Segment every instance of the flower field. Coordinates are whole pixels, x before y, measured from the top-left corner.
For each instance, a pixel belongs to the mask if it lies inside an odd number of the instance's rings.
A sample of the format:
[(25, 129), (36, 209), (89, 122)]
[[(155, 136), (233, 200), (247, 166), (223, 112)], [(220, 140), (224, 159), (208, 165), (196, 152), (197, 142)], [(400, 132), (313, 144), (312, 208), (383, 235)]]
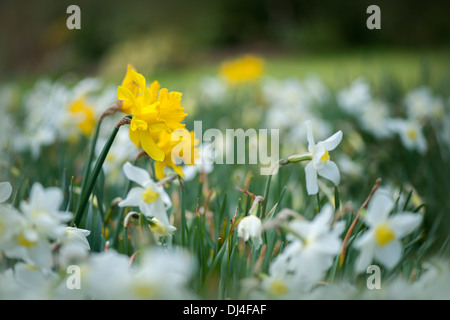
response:
[[(448, 256), (449, 209), (450, 101), (448, 83), (430, 85), (425, 81), (406, 89), (394, 78), (387, 77), (376, 82), (361, 75), (337, 87), (328, 86), (319, 76), (276, 78), (268, 73), (264, 57), (249, 54), (226, 59), (216, 67), (217, 72), (201, 78), (185, 103), (184, 93), (167, 88), (150, 74), (141, 74), (138, 67), (124, 62), (122, 83), (110, 83), (98, 77), (73, 80), (41, 78), (27, 86), (15, 82), (1, 85), (0, 148), (0, 299), (449, 299), (450, 274)], [(230, 129), (257, 133), (235, 137), (236, 145), (223, 138)], [(261, 164), (261, 152), (272, 160)], [(206, 135), (207, 129), (214, 129), (215, 135)]]

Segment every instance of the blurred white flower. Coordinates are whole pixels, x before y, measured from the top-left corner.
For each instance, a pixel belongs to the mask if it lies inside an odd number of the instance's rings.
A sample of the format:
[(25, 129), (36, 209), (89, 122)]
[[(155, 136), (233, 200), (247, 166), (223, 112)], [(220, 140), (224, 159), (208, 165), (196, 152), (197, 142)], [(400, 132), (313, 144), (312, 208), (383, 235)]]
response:
[(391, 137), (392, 133), (389, 129), (387, 122), (389, 118), (389, 112), (387, 104), (379, 100), (371, 100), (367, 105), (363, 113), (359, 114), (358, 120), (362, 128), (373, 135), (379, 139)]
[(330, 160), (329, 152), (335, 149), (342, 140), (342, 131), (337, 132), (325, 140), (315, 143), (312, 128), (310, 121), (306, 121), (308, 146), (308, 151), (311, 153), (312, 159), (305, 167), (306, 180), (306, 184), (308, 195), (317, 194), (318, 191), (317, 174), (331, 181), (336, 185), (338, 185), (340, 181), (340, 175), (338, 167), (334, 162)]
[(44, 268), (51, 268), (53, 265), (53, 259), (50, 240), (46, 236), (37, 232), (33, 224), (26, 219), (21, 219), (18, 221), (20, 224), (20, 230), (18, 234), (10, 244), (6, 250), (4, 251), (6, 256), (10, 258), (20, 259), (28, 264)]
[(418, 213), (406, 212), (397, 213), (391, 216), (389, 215), (394, 206), (394, 201), (390, 195), (383, 189), (378, 189), (373, 196), (370, 202), (366, 213), (363, 218), (364, 222), (369, 228), (365, 233), (355, 240), (354, 246), (361, 252), (356, 262), (356, 270), (363, 273), (371, 263), (374, 258), (390, 270), (400, 261), (403, 249), (401, 239), (416, 229), (422, 221), (422, 215)]
[(398, 134), (405, 148), (412, 151), (415, 150), (424, 155), (427, 150), (427, 141), (423, 134), (421, 125), (417, 122), (413, 120), (394, 119), (390, 119), (387, 124), (388, 128), (393, 132)]
[(165, 191), (163, 186), (160, 186), (151, 179), (147, 171), (143, 169), (126, 162), (123, 166), (123, 170), (127, 178), (132, 181), (137, 183), (140, 187), (133, 187), (128, 193), (125, 199), (118, 203), (120, 207), (134, 206), (139, 207), (140, 211), (146, 216), (156, 218), (167, 226), (170, 225), (166, 211), (172, 204), (169, 196)]
[(120, 254), (111, 249), (110, 250), (94, 254), (90, 256), (89, 260), (80, 265), (81, 283), (81, 289), (87, 299), (98, 299), (102, 300), (119, 299), (124, 299), (127, 295), (127, 285), (129, 282), (130, 275), (129, 258), (125, 255)]
[(163, 250), (158, 248), (145, 251), (139, 264), (133, 269), (127, 285), (125, 299), (162, 299), (167, 300), (192, 299), (193, 295), (187, 290), (186, 286), (195, 269), (195, 263), (191, 254), (185, 251), (177, 250)]
[(237, 232), (238, 232), (238, 237), (243, 238), (244, 241), (252, 240), (252, 244), (256, 247), (254, 248), (257, 249), (262, 245), (262, 240), (261, 236), (262, 230), (262, 223), (260, 219), (255, 215), (251, 214), (241, 219), (240, 223), (239, 221)]
[(331, 228), (334, 210), (329, 203), (321, 211), (312, 221), (302, 220), (297, 220), (290, 222), (287, 229), (288, 233), (287, 237), (290, 242), (271, 264), (269, 268), (269, 277), (263, 280), (262, 287), (268, 292), (270, 296), (278, 298), (293, 298), (298, 299), (304, 294), (310, 291), (323, 277), (325, 273), (333, 264), (333, 260), (340, 252), (342, 242), (340, 236), (345, 227), (344, 222), (338, 222)]
[(30, 192), (30, 197), (28, 202), (22, 201), (20, 207), (24, 215), (35, 228), (37, 232), (50, 238), (55, 239), (65, 234), (65, 222), (69, 222), (72, 217), (72, 213), (59, 210), (64, 198), (63, 193), (59, 188), (53, 187), (44, 189), (40, 183), (34, 183)]
[(421, 87), (407, 93), (404, 100), (407, 110), (407, 114), (409, 118), (419, 121), (426, 118), (431, 118), (438, 119), (445, 115), (443, 100), (439, 98), (434, 96), (433, 97), (431, 90), (427, 87)]
[(362, 78), (358, 78), (352, 82), (351, 86), (338, 92), (337, 99), (338, 105), (348, 113), (357, 116), (364, 113), (366, 108), (372, 100), (371, 90), (370, 85), (366, 80)]

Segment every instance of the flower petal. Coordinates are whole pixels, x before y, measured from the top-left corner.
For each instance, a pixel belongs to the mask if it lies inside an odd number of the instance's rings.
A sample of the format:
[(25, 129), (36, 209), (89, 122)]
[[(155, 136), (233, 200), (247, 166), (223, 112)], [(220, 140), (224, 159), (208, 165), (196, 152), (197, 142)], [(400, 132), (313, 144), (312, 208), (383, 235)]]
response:
[(390, 224), (395, 233), (396, 237), (399, 239), (410, 233), (419, 226), (422, 221), (422, 214), (418, 213), (405, 212), (397, 214), (390, 219)]
[(140, 136), (140, 139), (141, 145), (144, 150), (150, 157), (156, 161), (160, 161), (164, 160), (165, 156), (165, 154), (156, 144), (150, 132), (151, 131), (141, 131), (139, 132)]
[(117, 204), (121, 207), (134, 206), (139, 206), (142, 202), (142, 194), (144, 191), (144, 189), (140, 187), (133, 187), (128, 193), (125, 199), (121, 201)]
[(334, 162), (329, 160), (324, 166), (317, 171), (318, 174), (323, 177), (331, 181), (336, 185), (338, 185), (340, 181), (340, 174), (339, 170), (337, 166)]
[(0, 203), (1, 203), (7, 200), (11, 195), (12, 191), (12, 187), (10, 183), (8, 182), (0, 182)]
[(343, 133), (342, 135), (342, 131), (338, 131), (330, 137), (323, 141), (322, 142), (323, 145), (325, 149), (329, 151), (333, 150), (338, 146), (342, 139)]
[(386, 221), (390, 212), (393, 208), (394, 204), (392, 197), (386, 190), (382, 189), (378, 189), (374, 194), (368, 206), (367, 213), (364, 220), (369, 226), (374, 226), (382, 222)]
[(139, 167), (135, 166), (133, 166), (130, 162), (126, 162), (123, 166), (123, 170), (126, 176), (129, 180), (133, 181), (142, 186), (145, 186), (148, 181), (151, 180), (149, 175), (147, 171)]
[(373, 259), (376, 245), (374, 235), (372, 231), (368, 231), (360, 237), (355, 240), (354, 247), (358, 249), (360, 253), (355, 263), (355, 268), (358, 273), (365, 272), (367, 268), (371, 263)]
[(402, 253), (402, 246), (399, 240), (394, 240), (384, 246), (381, 247), (377, 247), (375, 251), (375, 259), (384, 265), (386, 268), (391, 269), (398, 263), (401, 257)]
[(308, 120), (304, 123), (306, 124), (307, 132), (308, 150), (310, 152), (312, 152), (314, 148), (315, 144), (312, 128), (312, 125), (310, 120)]
[(308, 194), (310, 195), (317, 194), (318, 192), (317, 176), (317, 172), (315, 171), (314, 166), (312, 162), (309, 162), (305, 167), (306, 185)]

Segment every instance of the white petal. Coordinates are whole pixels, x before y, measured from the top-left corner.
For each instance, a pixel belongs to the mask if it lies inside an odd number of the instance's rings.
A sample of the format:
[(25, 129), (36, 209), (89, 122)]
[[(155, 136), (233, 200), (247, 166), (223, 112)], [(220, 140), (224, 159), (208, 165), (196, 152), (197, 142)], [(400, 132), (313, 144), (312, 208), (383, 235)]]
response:
[(307, 128), (307, 132), (308, 150), (310, 152), (312, 152), (315, 145), (315, 143), (312, 129), (312, 125), (310, 120), (307, 120), (305, 123)]
[(0, 182), (0, 203), (1, 203), (7, 200), (11, 195), (12, 191), (12, 187), (10, 183), (8, 182)]
[(369, 226), (374, 226), (382, 222), (386, 221), (390, 212), (393, 208), (394, 202), (391, 195), (387, 191), (382, 189), (378, 189), (373, 196), (368, 206), (367, 213), (364, 220)]
[(306, 185), (308, 194), (310, 195), (317, 194), (318, 192), (317, 176), (317, 172), (315, 171), (314, 166), (312, 162), (309, 162), (305, 167)]
[(343, 133), (342, 135), (342, 131), (338, 131), (330, 137), (323, 141), (322, 142), (323, 145), (325, 149), (329, 151), (333, 150), (338, 146), (342, 139)]
[(40, 205), (42, 205), (41, 208), (44, 208), (49, 211), (52, 212), (58, 211), (64, 199), (64, 196), (62, 191), (58, 188), (54, 187), (50, 187), (43, 190), (44, 192), (39, 200)]
[(410, 233), (419, 226), (422, 221), (422, 215), (419, 213), (415, 213), (406, 212), (397, 214), (390, 219), (390, 224), (395, 233), (397, 238), (401, 238)]
[(158, 199), (153, 202), (149, 204), (148, 203), (142, 202), (140, 206), (140, 210), (145, 214), (143, 215), (150, 217), (154, 217), (163, 223), (167, 226), (170, 225), (169, 221), (164, 204), (161, 199)]
[(165, 191), (166, 190), (162, 190), (159, 194), (163, 203), (164, 203), (165, 209), (169, 209), (172, 205), (171, 199)]
[(316, 236), (320, 236), (320, 235), (329, 231), (330, 229), (330, 225), (333, 218), (334, 212), (332, 205), (328, 203), (322, 209), (317, 215), (311, 223), (312, 224), (311, 231), (312, 235)]
[(140, 187), (135, 187), (131, 189), (130, 190), (125, 199), (121, 201), (118, 205), (121, 207), (134, 206), (138, 206), (143, 202), (142, 198), (142, 194), (144, 191), (144, 189)]
[(143, 186), (150, 180), (151, 180), (149, 175), (147, 171), (143, 169), (136, 166), (133, 166), (131, 163), (127, 162), (123, 165), (123, 170), (126, 176), (129, 180), (133, 181), (142, 186)]
[(360, 253), (355, 263), (355, 268), (358, 273), (365, 272), (367, 268), (371, 263), (373, 259), (376, 245), (374, 236), (372, 231), (368, 231), (359, 238), (355, 240), (354, 246), (360, 251)]
[(392, 269), (399, 261), (401, 257), (402, 253), (402, 246), (399, 240), (394, 240), (384, 246), (380, 247), (378, 246), (375, 251), (375, 259), (383, 264), (383, 265), (389, 269)]
[(320, 169), (317, 171), (319, 175), (331, 181), (337, 186), (340, 182), (340, 173), (338, 168), (336, 164), (332, 161), (327, 161), (325, 165)]

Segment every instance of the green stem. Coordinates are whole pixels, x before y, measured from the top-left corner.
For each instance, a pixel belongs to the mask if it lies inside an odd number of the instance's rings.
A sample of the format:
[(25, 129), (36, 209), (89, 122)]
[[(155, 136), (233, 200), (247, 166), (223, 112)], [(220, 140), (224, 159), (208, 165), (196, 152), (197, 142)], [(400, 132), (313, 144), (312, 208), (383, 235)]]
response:
[(297, 155), (293, 155), (288, 157), (288, 163), (294, 163), (304, 161), (308, 161), (312, 160), (312, 154), (310, 153), (305, 153), (307, 154)]
[[(82, 195), (85, 191), (86, 185), (88, 181), (92, 163), (94, 157), (96, 145), (98, 138), (99, 133), (101, 124), (102, 122), (100, 119), (97, 124), (95, 133), (92, 142), (88, 157), (84, 171), (83, 176), (81, 188), (82, 192)], [(77, 211), (79, 209), (80, 205), (81, 197), (78, 203)]]
[(104, 162), (118, 132), (119, 128), (120, 127), (116, 126), (110, 136), (97, 160), (92, 173), (90, 176), (89, 181), (86, 186), (85, 190), (83, 190), (79, 206), (74, 219), (73, 224), (77, 226), (79, 225), (83, 216), (89, 201), (90, 196), (93, 190), (96, 183), (98, 177), (100, 173)]

